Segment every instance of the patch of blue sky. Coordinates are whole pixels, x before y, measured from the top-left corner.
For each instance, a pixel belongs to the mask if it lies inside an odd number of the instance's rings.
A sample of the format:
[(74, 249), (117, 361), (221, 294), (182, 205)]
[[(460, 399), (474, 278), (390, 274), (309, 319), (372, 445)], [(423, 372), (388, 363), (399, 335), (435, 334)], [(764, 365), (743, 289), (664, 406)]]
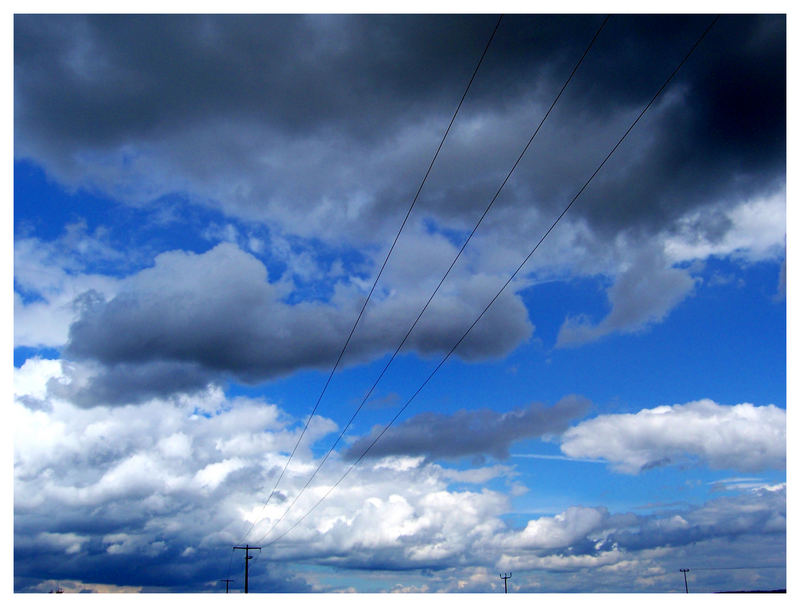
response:
[(661, 513), (700, 505), (722, 494), (711, 492), (709, 481), (729, 472), (723, 471), (712, 471), (703, 466), (686, 467), (669, 465), (649, 469), (634, 475), (615, 473), (602, 464), (575, 461), (557, 460), (540, 461), (529, 459), (520, 464), (521, 458), (513, 457), (519, 472), (518, 481), (530, 489), (527, 493), (512, 498), (513, 512), (523, 521), (524, 515), (553, 516), (572, 506), (595, 507), (607, 507), (610, 513), (635, 512), (639, 514)]
[[(238, 220), (208, 206), (196, 204), (185, 194), (173, 193), (141, 206), (126, 205), (97, 193), (82, 189), (70, 190), (51, 180), (40, 166), (27, 160), (17, 160), (14, 167), (15, 209), (14, 224), (15, 238), (35, 237), (45, 242), (51, 242), (63, 238), (70, 226), (77, 226), (89, 236), (100, 234), (109, 249), (121, 253), (107, 258), (97, 255), (81, 259), (85, 266), (82, 271), (118, 277), (125, 276), (152, 265), (156, 255), (166, 251), (179, 250), (202, 254), (223, 241), (233, 242), (265, 263), (271, 283), (280, 280), (287, 270), (292, 271), (296, 288), (290, 297), (290, 303), (329, 299), (337, 281), (368, 280), (373, 269), (367, 262), (366, 253), (352, 247), (329, 245), (317, 239), (284, 238), (290, 249), (282, 251), (272, 246), (270, 229), (263, 224)], [(302, 268), (292, 268), (289, 258), (306, 255), (311, 263), (307, 277), (303, 277)], [(29, 304), (32, 295), (19, 291)]]
[[(520, 346), (505, 359), (471, 364), (452, 357), (411, 405), (405, 415), (429, 406), (444, 413), (464, 408), (487, 407), (503, 411), (538, 400), (552, 405), (567, 394), (578, 393), (594, 401), (598, 412), (617, 412), (710, 398), (725, 404), (744, 402), (785, 406), (785, 303), (773, 299), (779, 271), (778, 263), (761, 263), (744, 266), (728, 260), (711, 260), (703, 273), (709, 276), (733, 273), (758, 289), (740, 289), (738, 279), (698, 287), (695, 294), (677, 306), (661, 323), (635, 333), (611, 335), (579, 348), (549, 349), (535, 339)], [(525, 298), (538, 334), (549, 331), (541, 340), (553, 344), (558, 328), (567, 314), (579, 310), (599, 320), (608, 308), (599, 278), (567, 283), (546, 283), (526, 291)], [(413, 353), (398, 357), (373, 396), (397, 394), (403, 404), (434, 366), (439, 357), (423, 359)], [(336, 378), (327, 398), (333, 398), (337, 383), (348, 393), (335, 396), (338, 403), (355, 402), (357, 391), (367, 389), (383, 363), (375, 362), (343, 371), (348, 377)], [(575, 368), (591, 370), (576, 375)]]
[[(509, 395), (535, 387), (538, 397), (551, 402), (568, 392), (582, 394), (600, 406), (615, 407), (614, 402), (634, 408), (686, 402), (706, 397), (728, 404), (747, 402), (785, 406), (785, 302), (774, 299), (780, 267), (778, 263), (763, 263), (741, 266), (728, 260), (711, 260), (703, 274), (735, 272), (750, 288), (740, 288), (738, 279), (710, 286), (698, 285), (694, 294), (676, 306), (661, 322), (633, 333), (615, 333), (575, 348), (551, 348), (552, 337), (565, 318), (569, 304), (580, 306), (580, 294), (567, 285), (552, 283), (531, 289), (525, 296), (545, 348), (534, 342), (525, 343), (504, 361), (510, 371), (502, 380)], [(592, 315), (599, 309), (595, 288), (586, 290), (587, 301), (595, 301)], [(562, 296), (568, 304), (562, 307), (560, 303)], [(539, 288), (547, 295), (537, 297)]]
[(204, 417), (202, 418), (210, 419), (215, 416), (215, 414), (211, 412), (203, 410), (197, 407), (196, 406), (193, 410), (192, 415), (199, 416)]
[(469, 235), (471, 230), (459, 230), (445, 227), (430, 217), (425, 217), (423, 220), (423, 224), (425, 229), (428, 234), (438, 234), (443, 236), (454, 246), (460, 248)]
[(18, 282), (15, 277), (14, 284), (14, 292), (19, 295), (23, 304), (27, 305), (39, 301), (46, 301), (44, 297), (39, 292), (26, 288)]
[(540, 341), (543, 347), (550, 349), (556, 344), (559, 328), (566, 317), (581, 315), (592, 323), (599, 322), (611, 309), (605, 292), (609, 285), (608, 279), (601, 275), (587, 277), (576, 277), (565, 280), (550, 280), (537, 283), (518, 292), (525, 304), (532, 322), (535, 326), (534, 338)]
[(285, 260), (276, 261), (282, 268), (282, 272), (291, 271), (294, 289), (284, 301), (290, 305), (306, 301), (330, 301), (337, 283), (350, 284), (354, 279), (365, 283), (374, 280), (374, 268), (368, 261), (366, 252), (347, 246), (334, 246), (317, 239), (301, 239), (297, 237), (286, 237), (291, 249), (291, 255), (301, 260), (301, 266), (294, 266)]
[[(520, 346), (505, 359), (473, 363), (451, 358), (398, 419), (398, 424), (423, 410), (449, 414), (461, 409), (489, 408), (501, 413), (539, 401), (551, 406), (566, 395), (575, 393), (587, 397), (594, 405), (589, 415), (626, 412), (708, 398), (723, 404), (750, 402), (756, 405), (774, 404), (785, 408), (785, 304), (773, 299), (779, 268), (777, 263), (762, 263), (745, 266), (727, 260), (711, 260), (703, 272), (709, 275), (734, 272), (755, 289), (741, 289), (737, 280), (702, 286), (668, 315), (662, 323), (636, 333), (612, 335), (578, 348), (549, 349), (535, 339)], [(374, 425), (387, 423), (433, 369), (440, 356), (423, 358), (413, 353), (398, 356), (370, 399), (392, 398), (389, 406), (363, 408), (348, 434), (364, 434)], [(598, 291), (601, 281), (592, 279), (570, 283), (544, 283), (524, 294), (534, 320), (541, 327), (559, 326), (567, 309), (579, 309), (580, 301), (594, 301), (596, 314), (602, 315), (604, 293)], [(328, 371), (304, 371), (256, 386), (230, 385), (229, 394), (265, 395), (297, 417), (307, 416), (316, 401)], [(343, 427), (386, 362), (385, 357), (338, 371), (317, 412)], [(557, 444), (542, 453), (559, 454)], [(565, 462), (563, 466), (575, 466), (576, 462)]]
[(43, 359), (56, 360), (60, 358), (60, 350), (53, 348), (41, 348), (26, 346), (20, 346), (14, 348), (13, 356), (14, 360), (14, 367), (19, 368), (30, 358), (38, 357)]
[[(14, 211), (15, 238), (34, 237), (46, 242), (54, 241), (63, 236), (68, 225), (83, 224), (86, 233), (92, 235), (101, 229), (109, 247), (125, 254), (113, 259), (94, 258), (86, 260), (86, 272), (96, 272), (114, 276), (122, 276), (151, 265), (153, 257), (161, 252), (178, 249), (201, 253), (210, 248), (207, 242), (202, 236), (202, 228), (215, 218), (222, 219), (222, 214), (191, 204), (184, 195), (174, 194), (148, 205), (139, 207), (122, 204), (108, 197), (81, 189), (71, 191), (52, 181), (38, 165), (29, 161), (15, 161), (14, 170), (15, 204)], [(175, 229), (179, 223), (182, 229)]]

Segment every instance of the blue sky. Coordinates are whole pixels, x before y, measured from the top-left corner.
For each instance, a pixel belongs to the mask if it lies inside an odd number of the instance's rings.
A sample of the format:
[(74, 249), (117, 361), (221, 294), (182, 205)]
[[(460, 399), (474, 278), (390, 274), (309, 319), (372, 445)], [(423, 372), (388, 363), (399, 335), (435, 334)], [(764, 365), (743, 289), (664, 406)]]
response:
[(634, 129), (474, 330), (339, 486), (302, 519), (416, 391), (594, 171), (711, 21), (704, 15), (611, 16), (427, 312), (324, 464), (323, 460), (440, 279), (602, 22), (598, 15), (504, 17), (338, 369), (305, 432), (305, 425), (498, 18), (491, 15), (430, 16), (19, 16), (15, 17), (14, 264), (14, 590), (220, 592), (223, 577), (242, 587), (241, 555), (230, 548), (245, 542), (266, 547), (251, 564), (252, 592), (499, 592), (498, 571), (513, 571), (512, 592), (683, 592), (682, 568), (691, 568), (690, 587), (697, 592), (786, 588), (786, 29), (784, 16), (722, 16)]

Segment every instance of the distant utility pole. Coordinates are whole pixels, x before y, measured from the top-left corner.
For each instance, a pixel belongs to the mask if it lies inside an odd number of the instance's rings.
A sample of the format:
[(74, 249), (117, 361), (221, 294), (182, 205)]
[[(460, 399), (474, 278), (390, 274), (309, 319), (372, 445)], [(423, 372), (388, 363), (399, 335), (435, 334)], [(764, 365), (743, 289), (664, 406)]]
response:
[(504, 573), (500, 575), (500, 578), (503, 579), (504, 583), (504, 588), (506, 594), (507, 592), (507, 579), (508, 579), (512, 577), (512, 573), (510, 571), (508, 574)]
[(227, 579), (223, 579), (219, 581), (222, 581), (226, 583), (226, 593), (229, 593), (229, 583), (234, 581), (235, 580)]
[(232, 550), (240, 549), (245, 550), (245, 577), (244, 592), (248, 594), (249, 563), (249, 560), (253, 558), (253, 557), (249, 555), (249, 550), (261, 550), (262, 547), (245, 545), (246, 546), (234, 546)]
[(686, 573), (690, 571), (690, 569), (685, 569), (681, 568), (679, 571), (683, 573), (684, 577), (685, 585), (685, 590), (687, 594), (688, 592), (688, 584), (687, 580)]

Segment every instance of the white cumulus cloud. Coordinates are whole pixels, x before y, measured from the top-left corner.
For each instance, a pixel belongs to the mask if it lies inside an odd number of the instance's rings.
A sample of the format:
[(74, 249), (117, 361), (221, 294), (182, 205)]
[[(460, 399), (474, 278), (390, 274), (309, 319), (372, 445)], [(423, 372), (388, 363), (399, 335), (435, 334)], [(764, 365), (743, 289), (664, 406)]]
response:
[(786, 411), (773, 405), (757, 406), (752, 404), (722, 405), (706, 399), (687, 403), (644, 409), (634, 414), (602, 415), (583, 422), (565, 432), (562, 439), (561, 449), (567, 456), (601, 458), (606, 460), (619, 472), (634, 474), (649, 467), (698, 459), (713, 468), (749, 471), (784, 467), (786, 454)]

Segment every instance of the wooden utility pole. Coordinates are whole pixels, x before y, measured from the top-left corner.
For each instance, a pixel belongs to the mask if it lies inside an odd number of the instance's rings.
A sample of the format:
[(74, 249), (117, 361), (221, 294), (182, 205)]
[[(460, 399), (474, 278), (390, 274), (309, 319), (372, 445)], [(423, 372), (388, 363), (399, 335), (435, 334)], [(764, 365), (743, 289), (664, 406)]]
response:
[(219, 581), (222, 581), (226, 583), (226, 593), (229, 593), (229, 583), (234, 581), (235, 580), (227, 579), (223, 579)]
[(512, 577), (512, 573), (510, 571), (508, 574), (504, 573), (500, 575), (500, 578), (504, 580), (504, 585), (505, 593), (507, 593), (507, 579), (511, 578)]
[(690, 569), (684, 569), (682, 567), (679, 571), (683, 573), (684, 577), (685, 585), (685, 590), (687, 594), (688, 592), (688, 585), (686, 573), (690, 571)]
[(246, 546), (234, 546), (233, 548), (234, 550), (239, 549), (245, 550), (245, 577), (244, 592), (248, 594), (249, 565), (249, 560), (253, 558), (253, 557), (249, 555), (249, 550), (261, 550), (262, 547), (245, 545)]

